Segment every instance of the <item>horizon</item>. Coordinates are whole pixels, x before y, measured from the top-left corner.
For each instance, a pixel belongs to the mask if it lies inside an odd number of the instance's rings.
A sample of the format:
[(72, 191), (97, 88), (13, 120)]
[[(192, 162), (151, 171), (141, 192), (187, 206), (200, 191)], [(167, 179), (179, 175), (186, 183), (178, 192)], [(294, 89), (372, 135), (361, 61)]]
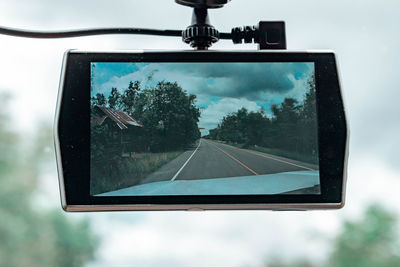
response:
[(201, 111), (199, 123), (199, 128), (204, 128), (201, 132), (202, 137), (208, 135), (209, 130), (216, 128), (225, 116), (235, 112), (242, 108), (246, 108), (250, 112), (257, 112), (264, 110), (267, 116), (273, 116), (271, 106), (281, 104), (285, 98), (292, 98), (301, 103), (308, 89), (306, 83), (314, 73), (314, 62), (258, 63), (144, 63), (122, 62), (96, 62), (91, 64), (91, 97), (99, 93), (108, 98), (111, 92), (111, 88), (117, 88), (121, 95), (128, 88), (129, 82), (139, 81), (142, 89), (154, 88), (160, 81), (176, 82), (188, 94), (196, 95), (196, 105)]

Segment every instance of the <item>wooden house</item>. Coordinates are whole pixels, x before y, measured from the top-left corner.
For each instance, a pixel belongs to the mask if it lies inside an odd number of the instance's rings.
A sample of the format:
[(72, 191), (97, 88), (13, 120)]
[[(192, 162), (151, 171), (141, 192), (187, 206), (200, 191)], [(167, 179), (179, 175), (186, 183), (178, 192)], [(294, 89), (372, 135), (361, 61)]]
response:
[[(109, 154), (130, 155), (135, 152), (143, 151), (141, 139), (143, 135), (143, 124), (136, 120), (126, 113), (122, 111), (99, 106), (93, 106), (91, 113), (91, 130), (94, 131), (101, 129), (102, 133), (102, 137), (100, 142), (104, 142), (103, 144), (105, 148), (105, 153)], [(97, 142), (99, 142), (97, 138)]]

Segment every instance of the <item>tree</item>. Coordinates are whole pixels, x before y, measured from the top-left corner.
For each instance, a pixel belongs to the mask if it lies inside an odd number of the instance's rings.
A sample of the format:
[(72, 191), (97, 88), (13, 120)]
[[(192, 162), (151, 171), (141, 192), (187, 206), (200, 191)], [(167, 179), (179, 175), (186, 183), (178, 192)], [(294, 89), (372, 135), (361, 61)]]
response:
[[(196, 106), (196, 96), (187, 94), (176, 82), (161, 81), (155, 86), (142, 89), (139, 81), (130, 81), (128, 87), (121, 95), (117, 88), (112, 88), (111, 93), (108, 99), (108, 104), (110, 108), (121, 109), (135, 119), (141, 122), (144, 126), (141, 131), (140, 135), (135, 136), (135, 140), (141, 143), (141, 149), (155, 152), (179, 150), (193, 143), (200, 138), (200, 132), (198, 128), (198, 123), (200, 115), (200, 110)], [(91, 158), (99, 160), (105, 156), (109, 156), (105, 153), (107, 144), (107, 133), (110, 129), (98, 125), (91, 127), (91, 137), (93, 141), (91, 144)], [(102, 99), (102, 95), (97, 95), (93, 98), (92, 103), (100, 103)], [(92, 116), (95, 116), (92, 111)]]
[(113, 87), (111, 91), (111, 93), (109, 97), (108, 98), (108, 104), (110, 108), (115, 109), (119, 109), (121, 107), (121, 103), (122, 99), (121, 100), (121, 95), (118, 90), (117, 88)]
[(105, 98), (104, 94), (96, 93), (98, 94), (94, 95), (96, 96), (91, 98), (91, 103), (92, 107), (96, 105), (99, 106), (104, 106), (102, 107), (106, 106), (107, 102), (106, 97)]
[(264, 135), (268, 134), (271, 122), (269, 118), (266, 115), (263, 109), (257, 112), (250, 112), (245, 108), (241, 108), (236, 112), (229, 114), (223, 118), (221, 124), (217, 128), (211, 129), (209, 137), (212, 139), (221, 140), (236, 143), (244, 144), (244, 146), (255, 145), (260, 145), (262, 141)]
[(312, 74), (310, 78), (307, 80), (306, 84), (308, 88), (308, 91), (306, 92), (304, 101), (300, 112), (302, 119), (303, 119), (311, 123), (315, 123), (316, 121), (317, 115), (316, 117), (317, 112), (316, 93), (315, 78), (315, 74)]
[(124, 91), (121, 101), (123, 111), (131, 115), (135, 112), (135, 102), (137, 94), (139, 93), (141, 89), (141, 85), (139, 81), (135, 81), (135, 82), (130, 81), (128, 88)]
[(302, 153), (312, 155), (316, 159), (318, 159), (318, 135), (317, 108), (316, 93), (315, 78), (315, 74), (312, 74), (310, 78), (308, 79), (306, 84), (309, 90), (306, 92), (304, 101), (300, 109), (300, 125), (301, 125), (299, 130), (302, 134)]
[(282, 155), (314, 164), (318, 163), (318, 134), (317, 111), (315, 80), (315, 75), (311, 74), (305, 85), (305, 91), (304, 100), (300, 102), (293, 98), (286, 98), (279, 104), (275, 104), (271, 106), (272, 118), (266, 115), (265, 111), (262, 107), (259, 112), (250, 112), (244, 108), (240, 108), (235, 112), (224, 116), (217, 128), (211, 129), (208, 138), (225, 141), (242, 145), (248, 147), (256, 145), (277, 151)]
[(362, 218), (354, 221), (347, 220), (342, 223), (342, 231), (332, 240), (328, 239), (332, 244), (332, 251), (323, 263), (313, 264), (313, 262), (304, 258), (287, 261), (275, 257), (266, 262), (265, 267), (273, 267), (277, 266), (282, 267), (316, 266), (339, 267), (395, 267), (400, 266), (400, 242), (398, 229), (399, 229), (398, 219), (394, 213), (389, 211), (382, 206), (377, 204), (373, 204), (367, 208)]
[(52, 134), (51, 127), (44, 125), (39, 125), (39, 131), (36, 138), (30, 142), (31, 147), (22, 149), (18, 136), (9, 130), (7, 117), (5, 115), (4, 100), (0, 95), (0, 149), (8, 153), (0, 153), (0, 212), (1, 216), (0, 223), (0, 266), (82, 266), (93, 258), (97, 243), (97, 238), (92, 234), (88, 221), (73, 221), (66, 218), (59, 209), (55, 210), (43, 210), (35, 209), (33, 205), (33, 195), (37, 186), (40, 173), (40, 165), (48, 160), (54, 160), (52, 150), (46, 152), (45, 147), (51, 147)]
[(142, 109), (142, 114), (135, 114), (140, 121), (144, 124), (150, 146), (153, 151), (169, 151), (183, 148), (200, 138), (200, 132), (198, 128), (198, 123), (200, 115), (200, 111), (195, 105), (196, 99), (196, 95), (189, 95), (175, 82), (162, 81), (158, 83), (155, 88), (147, 89), (141, 94), (146, 102), (140, 105)]
[(380, 266), (391, 267), (400, 266), (400, 253), (399, 234), (397, 231), (397, 220), (395, 215), (379, 205), (376, 204), (369, 207), (361, 220), (357, 221), (345, 221), (341, 233), (335, 238), (333, 252), (330, 258), (328, 265), (334, 267), (373, 267)]

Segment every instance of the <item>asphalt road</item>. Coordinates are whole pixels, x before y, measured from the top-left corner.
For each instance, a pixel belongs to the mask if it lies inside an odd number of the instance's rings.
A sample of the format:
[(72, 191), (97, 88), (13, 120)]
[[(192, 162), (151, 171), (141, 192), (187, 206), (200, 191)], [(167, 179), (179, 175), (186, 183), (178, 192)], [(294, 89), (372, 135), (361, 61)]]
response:
[(200, 139), (196, 147), (185, 152), (144, 179), (142, 183), (159, 182), (157, 181), (193, 180), (219, 178), (247, 176), (253, 176), (285, 172), (300, 171), (309, 171), (316, 170), (317, 166), (285, 158), (272, 155), (251, 150), (237, 148), (232, 146), (205, 139)]

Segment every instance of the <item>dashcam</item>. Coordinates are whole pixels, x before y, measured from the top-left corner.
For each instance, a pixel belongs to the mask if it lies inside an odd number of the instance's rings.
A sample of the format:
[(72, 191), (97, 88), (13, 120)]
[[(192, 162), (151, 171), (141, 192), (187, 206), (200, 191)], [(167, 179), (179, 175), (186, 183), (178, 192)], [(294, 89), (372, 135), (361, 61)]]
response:
[(58, 166), (63, 208), (68, 211), (232, 209), (262, 209), (283, 210), (334, 209), (344, 206), (348, 133), (335, 56), (333, 52), (250, 51), (246, 52), (223, 51), (115, 52), (88, 52), (70, 50), (65, 54), (57, 108), (55, 133)]

